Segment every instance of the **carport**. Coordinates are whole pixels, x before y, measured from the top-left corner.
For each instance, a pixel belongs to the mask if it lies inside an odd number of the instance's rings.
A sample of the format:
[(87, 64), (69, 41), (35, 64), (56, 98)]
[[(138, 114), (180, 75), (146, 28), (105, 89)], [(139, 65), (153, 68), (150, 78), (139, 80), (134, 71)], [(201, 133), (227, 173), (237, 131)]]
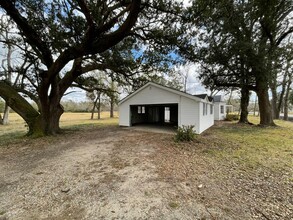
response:
[(136, 125), (146, 124), (159, 125), (163, 125), (178, 126), (178, 104), (155, 104), (149, 105), (151, 104), (147, 105), (131, 105), (130, 108), (130, 120), (131, 126)]
[(198, 97), (164, 86), (151, 82), (150, 82), (145, 85), (123, 99), (119, 103), (119, 126), (132, 126), (139, 125), (175, 127), (184, 126), (193, 126), (194, 131), (199, 134), (214, 124), (214, 114), (212, 101), (206, 96), (204, 98)]

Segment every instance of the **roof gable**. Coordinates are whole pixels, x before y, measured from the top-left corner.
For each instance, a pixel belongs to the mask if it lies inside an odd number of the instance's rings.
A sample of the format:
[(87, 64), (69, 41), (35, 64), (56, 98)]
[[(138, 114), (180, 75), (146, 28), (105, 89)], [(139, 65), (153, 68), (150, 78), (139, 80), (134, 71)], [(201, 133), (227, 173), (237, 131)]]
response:
[(158, 88), (162, 89), (171, 93), (172, 93), (183, 96), (190, 99), (200, 102), (204, 102), (205, 101), (209, 102), (209, 100), (203, 99), (199, 97), (194, 96), (190, 94), (168, 87), (155, 83), (151, 82), (149, 82), (143, 86), (129, 95), (122, 99), (118, 104), (120, 105), (127, 100), (134, 96), (138, 93), (143, 90), (149, 86), (154, 86)]
[(202, 99), (205, 99), (206, 101), (213, 102), (213, 97), (209, 96), (206, 94), (195, 94), (197, 95), (192, 95), (198, 97)]

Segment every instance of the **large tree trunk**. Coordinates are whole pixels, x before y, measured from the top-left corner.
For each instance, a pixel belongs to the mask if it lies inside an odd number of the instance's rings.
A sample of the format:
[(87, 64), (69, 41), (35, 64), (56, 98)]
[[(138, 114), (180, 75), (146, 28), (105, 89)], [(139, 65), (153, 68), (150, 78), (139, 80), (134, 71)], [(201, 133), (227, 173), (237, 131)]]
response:
[(250, 93), (249, 89), (248, 89), (245, 87), (244, 86), (241, 90), (241, 102), (240, 106), (241, 108), (241, 112), (240, 116), (239, 123), (242, 123), (249, 124), (248, 117), (248, 107), (249, 103)]
[(59, 124), (61, 115), (64, 113), (63, 107), (58, 103), (51, 103), (49, 107), (50, 111), (46, 111), (41, 113), (41, 120), (40, 124), (42, 129), (43, 134), (40, 135), (54, 135), (58, 133), (60, 133), (61, 130)]
[(288, 83), (287, 81), (287, 86), (284, 98), (284, 118), (283, 118), (284, 120), (288, 120), (288, 115), (289, 101), (289, 97), (291, 89), (292, 79), (292, 73), (290, 73), (289, 76)]
[(260, 121), (260, 125), (263, 126), (274, 126), (275, 124), (273, 121), (271, 104), (270, 103), (268, 92), (268, 86), (266, 82), (262, 81), (258, 81), (257, 84), (257, 92), (259, 103)]
[(60, 133), (60, 129), (59, 124), (60, 118), (64, 111), (64, 110), (60, 103), (62, 96), (62, 91), (60, 91), (59, 82), (59, 80), (57, 76), (51, 84), (50, 83), (51, 89), (49, 96), (48, 94), (49, 86), (45, 83), (40, 86), (40, 89), (38, 94), (39, 96), (40, 103), (41, 109), (40, 108), (41, 116), (40, 114), (41, 119), (39, 123), (40, 123), (41, 129), (43, 133), (43, 134), (40, 135), (56, 135), (54, 134)]
[(280, 94), (280, 95), (277, 108), (277, 116), (279, 116), (275, 119), (279, 119), (280, 118), (280, 114), (282, 109), (283, 106), (284, 108), (284, 97), (286, 90), (287, 81), (288, 75), (288, 66), (287, 69), (285, 72), (284, 77), (283, 75), (282, 88)]
[(49, 107), (51, 111), (48, 111), (44, 114), (41, 113), (34, 121), (29, 124), (28, 123), (29, 128), (28, 135), (36, 137), (44, 136), (49, 135), (54, 135), (58, 133), (60, 133), (61, 130), (59, 126), (60, 118), (63, 112), (64, 112), (62, 107), (59, 103), (59, 105), (52, 107), (54, 106)]
[(114, 102), (114, 96), (112, 96), (110, 102), (110, 118), (113, 118), (114, 116), (114, 104), (115, 100)]
[(288, 119), (288, 107), (289, 109), (288, 104), (288, 100), (290, 88), (289, 87), (289, 91), (286, 91), (286, 94), (284, 100), (284, 115), (283, 120), (287, 121)]

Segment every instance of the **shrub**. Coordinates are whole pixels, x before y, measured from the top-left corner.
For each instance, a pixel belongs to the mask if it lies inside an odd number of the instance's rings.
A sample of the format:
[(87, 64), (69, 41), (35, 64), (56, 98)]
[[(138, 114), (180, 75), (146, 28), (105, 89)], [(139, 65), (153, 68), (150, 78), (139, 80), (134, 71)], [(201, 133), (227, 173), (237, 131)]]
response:
[(239, 115), (235, 114), (227, 114), (226, 117), (226, 121), (234, 121), (239, 120)]
[(182, 127), (178, 127), (177, 132), (175, 138), (175, 140), (179, 142), (186, 141), (191, 141), (195, 139), (195, 135), (196, 135), (193, 129), (195, 127), (192, 125), (188, 126), (184, 126), (184, 124)]

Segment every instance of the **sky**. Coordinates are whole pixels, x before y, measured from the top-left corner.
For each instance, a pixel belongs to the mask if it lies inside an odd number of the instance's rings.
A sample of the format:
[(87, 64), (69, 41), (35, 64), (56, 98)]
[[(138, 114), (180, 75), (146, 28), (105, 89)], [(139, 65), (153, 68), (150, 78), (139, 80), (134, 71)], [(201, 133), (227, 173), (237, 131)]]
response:
[(210, 91), (208, 90), (203, 86), (198, 78), (199, 72), (199, 65), (195, 63), (186, 63), (185, 65), (181, 65), (176, 67), (175, 69), (184, 77), (185, 75), (187, 78), (187, 87), (186, 92), (192, 94), (201, 94), (205, 93), (209, 94)]

